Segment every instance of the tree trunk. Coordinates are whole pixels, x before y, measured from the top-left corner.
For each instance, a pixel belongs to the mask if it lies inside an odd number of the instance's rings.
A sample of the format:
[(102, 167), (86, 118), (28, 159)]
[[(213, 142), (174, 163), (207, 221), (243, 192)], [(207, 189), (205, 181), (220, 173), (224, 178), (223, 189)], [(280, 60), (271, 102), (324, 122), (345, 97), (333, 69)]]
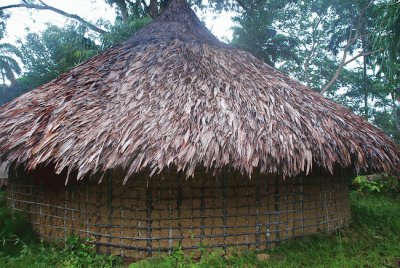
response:
[(128, 22), (128, 11), (127, 6), (125, 0), (116, 0), (115, 3), (120, 11), (121, 13), (122, 19), (124, 23)]
[(157, 0), (150, 0), (149, 10), (150, 12), (150, 16), (153, 20), (154, 19), (158, 16), (158, 5)]
[(398, 116), (398, 105), (396, 103), (396, 90), (392, 92), (391, 91), (392, 100), (392, 104), (393, 108), (392, 115), (393, 124), (395, 128), (399, 133), (400, 131), (400, 124)]
[(3, 89), (2, 87), (3, 95), (4, 97), (5, 95), (6, 86), (5, 83), (5, 75), (3, 70), (1, 73), (3, 84)]
[(309, 70), (310, 60), (310, 58), (306, 58), (304, 65), (304, 77), (307, 87), (310, 87)]
[(367, 65), (366, 60), (367, 62), (367, 56), (363, 56), (363, 82), (362, 87), (363, 85), (364, 99), (364, 116), (367, 121), (369, 117), (368, 104), (368, 84), (367, 69)]

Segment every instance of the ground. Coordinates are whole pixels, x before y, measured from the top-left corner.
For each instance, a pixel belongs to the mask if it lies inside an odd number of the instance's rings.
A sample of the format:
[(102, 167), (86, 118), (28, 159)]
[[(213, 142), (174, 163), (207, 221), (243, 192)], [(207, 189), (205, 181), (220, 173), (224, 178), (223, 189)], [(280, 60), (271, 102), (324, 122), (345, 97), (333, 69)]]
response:
[(235, 252), (225, 256), (222, 251), (204, 252), (201, 258), (195, 258), (190, 254), (185, 254), (178, 249), (171, 255), (152, 258), (134, 262), (116, 257), (110, 257), (94, 253), (91, 245), (86, 244), (75, 237), (71, 237), (66, 243), (61, 245), (47, 244), (41, 242), (35, 237), (30, 228), (19, 215), (12, 215), (4, 206), (4, 200), (0, 205), (0, 236), (3, 242), (0, 246), (0, 267), (142, 267), (400, 267), (400, 196), (396, 195), (372, 194), (364, 194), (357, 192), (351, 192), (352, 214), (352, 224), (347, 228), (331, 234), (321, 234), (298, 239), (282, 244), (276, 248), (262, 252)]

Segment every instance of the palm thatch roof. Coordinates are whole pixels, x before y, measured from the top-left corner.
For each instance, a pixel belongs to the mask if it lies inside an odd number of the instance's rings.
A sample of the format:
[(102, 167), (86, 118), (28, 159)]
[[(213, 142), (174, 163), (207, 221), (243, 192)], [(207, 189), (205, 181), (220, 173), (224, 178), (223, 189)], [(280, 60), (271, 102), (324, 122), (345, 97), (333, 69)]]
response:
[(1, 179), (8, 178), (8, 163), (4, 163), (0, 162), (0, 186), (1, 184)]
[(203, 166), (215, 170), (228, 166), (248, 175), (254, 172), (294, 176), (317, 167), (333, 173), (338, 169), (349, 167), (359, 170), (398, 173), (400, 164), (400, 149), (381, 131), (350, 111), (284, 75), (246, 52), (234, 48), (220, 42), (205, 28), (184, 0), (175, 0), (160, 17), (137, 33), (129, 40), (98, 55), (52, 81), (0, 107), (0, 155), (6, 160), (24, 164), (30, 170), (41, 164), (55, 163), (56, 173), (66, 169), (78, 171), (78, 180), (86, 174), (121, 167), (126, 170), (127, 176), (147, 168), (155, 174), (172, 165), (190, 176), (194, 174), (195, 168)]

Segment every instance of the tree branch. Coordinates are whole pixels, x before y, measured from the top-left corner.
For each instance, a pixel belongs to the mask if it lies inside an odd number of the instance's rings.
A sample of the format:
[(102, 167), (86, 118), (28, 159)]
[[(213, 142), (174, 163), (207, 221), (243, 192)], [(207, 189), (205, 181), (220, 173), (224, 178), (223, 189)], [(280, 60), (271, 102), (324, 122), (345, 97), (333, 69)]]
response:
[(236, 0), (236, 1), (241, 8), (249, 14), (253, 13), (252, 12), (252, 10), (247, 7), (244, 3), (244, 2), (240, 0)]
[(398, 105), (396, 103), (396, 95), (395, 91), (392, 91), (391, 93), (393, 110), (392, 113), (393, 124), (398, 132), (400, 132), (400, 125), (398, 115)]
[(353, 61), (362, 56), (366, 56), (377, 52), (378, 51), (370, 52), (365, 52), (363, 51), (358, 54), (350, 59), (346, 61), (349, 49), (354, 43), (368, 35), (364, 35), (360, 34), (360, 25), (358, 25), (356, 29), (356, 31), (353, 37), (352, 31), (350, 31), (346, 44), (343, 50), (343, 54), (341, 62), (329, 82), (321, 89), (320, 93), (323, 94), (334, 84), (339, 77), (341, 72), (347, 64), (348, 64)]
[(344, 62), (343, 65), (346, 65), (360, 57), (365, 56), (371, 55), (376, 53), (380, 51), (381, 50), (377, 50), (375, 51), (367, 52), (363, 53), (365, 52), (361, 52), (350, 59)]
[(314, 56), (315, 50), (316, 52), (317, 47), (320, 43), (320, 39), (316, 40), (315, 32), (316, 32), (318, 27), (322, 21), (324, 17), (319, 16), (319, 19), (316, 24), (313, 25), (312, 30), (312, 45), (310, 50), (307, 49), (306, 45), (304, 45), (306, 52), (308, 52), (310, 53), (306, 56), (304, 66), (304, 75), (307, 86), (310, 87), (309, 67), (311, 62), (311, 60)]
[(128, 10), (127, 5), (125, 0), (114, 0), (114, 2), (118, 8), (120, 10), (123, 22), (126, 23), (128, 22)]
[[(42, 5), (46, 6), (48, 5), (41, 0), (38, 0)], [(24, 2), (26, 3), (25, 0)], [(27, 4), (29, 4), (28, 2)]]
[(370, 55), (379, 52), (379, 50), (375, 50), (377, 51), (367, 52), (361, 52), (350, 59), (346, 61), (346, 57), (347, 51), (344, 52), (344, 56), (342, 60), (342, 62), (336, 70), (335, 73), (329, 82), (321, 89), (320, 93), (323, 94), (328, 90), (330, 86), (335, 83), (344, 67), (355, 60), (360, 57)]
[(78, 21), (90, 29), (98, 33), (103, 34), (107, 33), (108, 32), (104, 30), (85, 20), (79, 16), (77, 15), (68, 13), (64, 11), (48, 5), (40, 1), (43, 5), (33, 4), (25, 4), (27, 3), (21, 4), (15, 4), (11, 5), (3, 6), (0, 7), (0, 11), (3, 10), (15, 8), (38, 9), (36, 10), (48, 10), (59, 14), (65, 17), (73, 19)]

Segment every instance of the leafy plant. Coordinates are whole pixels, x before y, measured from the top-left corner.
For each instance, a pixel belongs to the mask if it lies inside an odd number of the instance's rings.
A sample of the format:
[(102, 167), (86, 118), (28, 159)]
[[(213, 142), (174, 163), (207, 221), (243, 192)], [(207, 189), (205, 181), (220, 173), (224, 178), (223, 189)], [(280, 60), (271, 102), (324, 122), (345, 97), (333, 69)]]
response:
[(151, 20), (149, 17), (137, 18), (133, 17), (129, 17), (128, 21), (123, 23), (123, 22), (117, 20), (113, 26), (108, 23), (104, 23), (104, 26), (109, 29), (109, 33), (103, 35), (101, 39), (102, 49), (111, 47), (116, 44), (121, 43), (129, 39), (136, 32), (151, 22)]
[(0, 46), (0, 75), (3, 85), (5, 84), (7, 79), (8, 80), (12, 82), (10, 83), (15, 83), (16, 79), (16, 75), (18, 75), (21, 73), (21, 69), (19, 64), (16, 59), (17, 58), (21, 59), (22, 56), (19, 50), (14, 46), (8, 43), (1, 43)]
[(367, 176), (358, 176), (354, 179), (353, 184), (355, 184), (357, 186), (357, 190), (361, 192), (368, 193), (377, 193), (381, 192), (382, 188), (383, 188), (383, 184), (377, 181), (369, 179), (371, 178)]
[(45, 30), (40, 33), (28, 33), (24, 41), (20, 40), (20, 48), (22, 55), (22, 60), (25, 70), (24, 74), (25, 80), (24, 82), (30, 86), (30, 88), (34, 88), (47, 82), (93, 56), (100, 51), (100, 47), (96, 43), (88, 34), (86, 28), (77, 26), (73, 24), (69, 24), (62, 28), (49, 24)]
[(79, 267), (111, 267), (120, 267), (122, 264), (122, 259), (118, 257), (114, 256), (103, 255), (95, 252), (94, 245), (91, 240), (82, 240), (75, 236), (71, 236), (65, 243), (57, 244), (48, 244), (41, 241), (40, 243), (32, 244), (23, 244), (22, 249), (14, 256), (7, 255), (0, 251), (0, 267), (26, 267), (30, 266), (37, 267)]
[(77, 236), (70, 236), (65, 243), (65, 247), (61, 250), (60, 254), (62, 257), (60, 264), (60, 266), (65, 267), (113, 267), (121, 263), (121, 259), (117, 257), (104, 255), (99, 254), (95, 252), (95, 245), (91, 239), (82, 240)]
[(380, 177), (382, 178), (382, 182), (384, 186), (384, 191), (387, 193), (399, 194), (400, 192), (400, 178), (395, 176), (391, 176), (386, 174), (384, 174)]
[(380, 193), (380, 192), (388, 194), (396, 194), (400, 193), (400, 182), (398, 177), (387, 175), (389, 174), (376, 174), (374, 175), (362, 176), (358, 176), (354, 179), (353, 183), (357, 188), (358, 192), (369, 193)]
[(27, 222), (23, 216), (18, 213), (13, 213), (7, 206), (6, 208), (5, 193), (0, 190), (0, 252), (10, 255), (14, 255), (18, 254), (24, 245), (36, 242), (37, 241), (37, 237), (33, 230), (31, 225)]

